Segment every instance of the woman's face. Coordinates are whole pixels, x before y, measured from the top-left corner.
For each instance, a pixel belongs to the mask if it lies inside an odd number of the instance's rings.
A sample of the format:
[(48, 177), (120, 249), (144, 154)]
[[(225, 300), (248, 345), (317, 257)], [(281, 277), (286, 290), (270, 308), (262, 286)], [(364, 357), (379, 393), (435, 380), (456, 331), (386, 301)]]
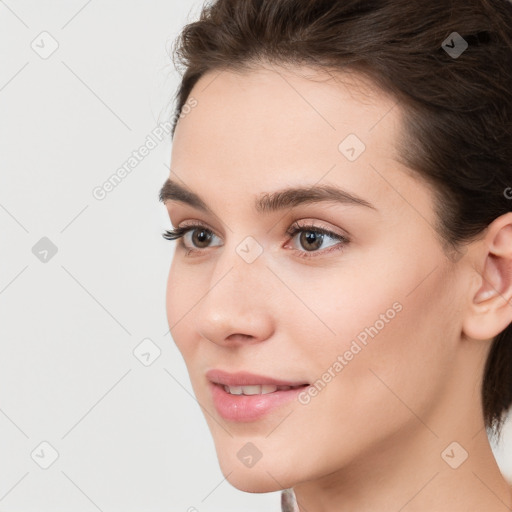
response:
[[(184, 358), (195, 393), (213, 436), (221, 468), (234, 487), (251, 492), (266, 492), (290, 486), (385, 457), (406, 440), (433, 439), (432, 430), (461, 412), (446, 400), (446, 392), (454, 389), (452, 366), (459, 349), (461, 328), (461, 299), (466, 289), (456, 265), (445, 256), (434, 229), (436, 223), (432, 191), (398, 162), (394, 148), (400, 133), (400, 105), (353, 75), (341, 75), (345, 84), (307, 68), (294, 68), (305, 76), (281, 68), (262, 69), (241, 73), (215, 71), (202, 77), (191, 93), (197, 104), (179, 121), (173, 145), (170, 180), (194, 194), (177, 196), (176, 188), (166, 186), (168, 212), (174, 227), (200, 225), (177, 243), (168, 281), (167, 312), (172, 336)], [(322, 192), (280, 195), (288, 189), (327, 187), (340, 190), (337, 199)], [(234, 375), (230, 382), (212, 370), (255, 373), (253, 380)], [(272, 380), (305, 387), (273, 392)], [(232, 384), (232, 395), (213, 381)], [(205, 209), (189, 199), (198, 195)], [(441, 440), (440, 450), (454, 439)], [(304, 229), (290, 236), (296, 226)], [(264, 389), (252, 386), (266, 382)]]

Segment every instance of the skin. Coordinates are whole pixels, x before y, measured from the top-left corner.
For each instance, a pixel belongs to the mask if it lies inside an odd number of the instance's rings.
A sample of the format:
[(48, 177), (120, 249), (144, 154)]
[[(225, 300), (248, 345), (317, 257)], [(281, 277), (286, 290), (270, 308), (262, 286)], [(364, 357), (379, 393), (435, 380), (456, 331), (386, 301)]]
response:
[[(214, 439), (221, 470), (233, 487), (250, 492), (269, 492), (293, 486), (301, 512), (353, 511), (512, 511), (512, 492), (495, 462), (484, 428), (480, 399), (484, 363), (493, 337), (512, 321), (511, 307), (512, 213), (499, 218), (455, 260), (447, 256), (434, 229), (436, 220), (432, 189), (413, 172), (399, 162), (395, 146), (400, 137), (402, 111), (396, 101), (356, 74), (334, 74), (305, 67), (261, 66), (239, 73), (218, 70), (204, 74), (191, 93), (198, 106), (179, 122), (174, 139), (170, 177), (200, 195), (211, 210), (207, 214), (178, 201), (165, 201), (174, 228), (196, 220), (215, 233), (209, 245), (190, 255), (178, 242), (170, 270), (167, 293), (167, 313), (172, 336), (183, 356), (196, 395)], [(282, 379), (314, 383), (346, 352), (357, 335), (376, 321), (397, 302), (402, 308), (307, 405), (294, 400), (255, 422), (241, 423), (225, 421), (215, 410), (204, 373), (213, 367), (232, 372), (243, 370)], [(272, 213), (255, 212), (254, 199), (284, 186), (334, 184), (368, 201), (376, 208), (320, 202)], [(285, 231), (298, 219), (349, 236), (341, 250), (325, 251), (340, 242), (327, 236), (320, 248), (312, 251), (300, 233), (291, 238)], [(365, 143), (366, 150), (351, 163), (337, 147), (350, 132)], [(253, 236), (264, 250), (250, 265), (235, 250), (246, 236)], [(236, 454), (249, 441), (263, 454), (252, 468), (243, 465)], [(454, 441), (461, 445), (451, 453), (455, 464), (466, 450), (469, 457), (454, 470), (442, 457), (443, 451)], [(191, 234), (181, 241), (194, 248)]]

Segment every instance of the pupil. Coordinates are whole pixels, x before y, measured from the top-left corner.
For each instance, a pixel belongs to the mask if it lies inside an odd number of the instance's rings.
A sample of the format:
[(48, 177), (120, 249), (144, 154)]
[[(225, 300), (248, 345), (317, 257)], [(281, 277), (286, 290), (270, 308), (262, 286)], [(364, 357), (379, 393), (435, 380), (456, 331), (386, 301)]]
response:
[[(322, 242), (323, 236), (324, 235), (311, 231), (306, 231), (308, 232), (303, 232), (302, 234), (306, 240), (307, 243), (305, 248), (307, 248), (307, 244), (314, 244), (312, 249), (316, 249), (320, 247)], [(315, 244), (315, 240), (320, 243)]]
[(204, 234), (207, 232), (204, 230), (200, 230), (202, 231), (198, 231), (194, 232), (197, 234), (200, 233), (200, 234), (194, 237), (197, 241), (199, 238), (199, 244), (208, 242), (210, 237), (209, 236), (208, 234)]

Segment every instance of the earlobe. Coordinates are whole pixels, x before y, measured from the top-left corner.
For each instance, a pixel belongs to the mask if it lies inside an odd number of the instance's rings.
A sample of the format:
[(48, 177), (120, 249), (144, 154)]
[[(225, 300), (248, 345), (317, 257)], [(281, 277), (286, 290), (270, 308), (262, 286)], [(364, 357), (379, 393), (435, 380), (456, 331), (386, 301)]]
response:
[(494, 220), (489, 226), (483, 243), (484, 251), (480, 253), (480, 262), (483, 258), (483, 264), (479, 265), (480, 271), (479, 287), (470, 299), (470, 305), (463, 323), (463, 330), (466, 335), (474, 339), (492, 339), (509, 325), (512, 321), (512, 211)]

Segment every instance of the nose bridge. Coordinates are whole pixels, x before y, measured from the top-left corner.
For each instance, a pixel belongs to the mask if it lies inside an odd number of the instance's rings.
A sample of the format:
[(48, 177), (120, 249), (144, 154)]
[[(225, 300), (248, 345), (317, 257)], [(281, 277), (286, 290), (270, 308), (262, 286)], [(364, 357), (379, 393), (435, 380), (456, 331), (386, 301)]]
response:
[(263, 256), (263, 247), (252, 236), (247, 236), (240, 242), (226, 245), (217, 259), (217, 264), (212, 276), (210, 287), (215, 286), (216, 290), (212, 296), (223, 302), (225, 306), (232, 308), (239, 307), (241, 314), (249, 307), (260, 309), (260, 294), (263, 290), (262, 286), (266, 279), (264, 274), (269, 271), (265, 268), (265, 262)]
[(267, 337), (271, 328), (271, 312), (268, 294), (264, 284), (268, 278), (263, 255), (263, 247), (252, 237), (246, 237), (241, 242), (231, 245), (225, 245), (217, 258), (212, 272), (208, 290), (198, 309), (197, 325), (203, 336), (215, 342), (223, 342), (233, 334), (241, 334), (259, 339), (263, 339)]
[(227, 280), (226, 286), (233, 286), (233, 293), (241, 298), (251, 291), (251, 287), (255, 287), (249, 295), (253, 296), (257, 296), (257, 289), (268, 276), (265, 275), (268, 271), (265, 266), (264, 247), (254, 236), (249, 235), (244, 237), (241, 241), (233, 241), (227, 244), (223, 247), (222, 252), (218, 257), (210, 284), (211, 287), (216, 283), (220, 284), (220, 280)]

